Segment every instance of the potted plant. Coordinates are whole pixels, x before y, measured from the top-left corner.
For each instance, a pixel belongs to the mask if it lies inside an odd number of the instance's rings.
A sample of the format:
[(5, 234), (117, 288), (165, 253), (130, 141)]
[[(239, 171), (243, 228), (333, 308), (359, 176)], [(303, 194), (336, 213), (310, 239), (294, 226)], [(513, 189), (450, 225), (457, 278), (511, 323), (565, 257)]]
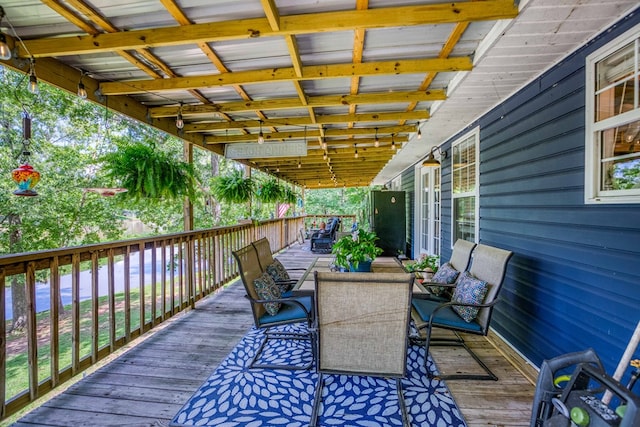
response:
[(378, 238), (375, 232), (369, 232), (363, 229), (359, 228), (350, 235), (344, 236), (334, 243), (332, 248), (332, 252), (335, 256), (335, 261), (336, 265), (350, 271), (371, 271), (371, 262), (384, 251), (374, 244)]
[(118, 180), (121, 186), (127, 189), (126, 197), (156, 201), (166, 198), (175, 198), (183, 196), (194, 197), (195, 178), (192, 166), (188, 163), (181, 161), (175, 156), (157, 149), (153, 144), (140, 143), (130, 145), (103, 156), (104, 165), (109, 177)]
[(406, 269), (410, 272), (419, 271), (430, 271), (434, 273), (437, 272), (439, 266), (438, 264), (439, 256), (435, 255), (422, 254), (419, 259), (413, 262), (406, 265)]

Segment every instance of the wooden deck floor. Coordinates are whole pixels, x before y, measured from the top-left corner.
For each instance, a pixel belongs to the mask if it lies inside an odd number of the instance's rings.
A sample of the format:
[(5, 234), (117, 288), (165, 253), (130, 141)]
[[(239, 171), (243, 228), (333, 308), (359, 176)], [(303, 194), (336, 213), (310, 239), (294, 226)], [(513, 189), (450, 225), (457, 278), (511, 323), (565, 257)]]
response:
[[(137, 344), (67, 389), (29, 412), (12, 425), (16, 427), (40, 426), (167, 426), (174, 415), (227, 355), (252, 324), (249, 305), (244, 297), (244, 289), (238, 281), (216, 294), (197, 303), (196, 309), (180, 315), (159, 327)], [(534, 386), (522, 372), (532, 376), (531, 372), (516, 369), (509, 361), (515, 358), (486, 339), (480, 337), (470, 338), (473, 348), (499, 377), (499, 381), (451, 381), (447, 382), (469, 426), (528, 426)], [(473, 369), (472, 359), (454, 349), (441, 347), (433, 349), (432, 353), (440, 370), (444, 373), (454, 370)], [(277, 256), (288, 267), (307, 267), (315, 256), (297, 244)]]

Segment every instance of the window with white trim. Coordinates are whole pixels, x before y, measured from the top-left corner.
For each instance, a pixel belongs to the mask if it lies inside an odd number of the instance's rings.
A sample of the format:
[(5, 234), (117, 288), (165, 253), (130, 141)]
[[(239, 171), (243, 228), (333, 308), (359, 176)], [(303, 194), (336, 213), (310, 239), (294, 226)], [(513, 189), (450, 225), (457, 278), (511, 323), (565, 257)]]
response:
[(440, 235), (441, 217), (441, 172), (440, 167), (422, 167), (419, 173), (420, 179), (419, 185), (420, 221), (420, 252), (439, 256), (441, 252), (441, 239)]
[(452, 221), (453, 225), (452, 234), (452, 244), (458, 239), (466, 240), (472, 242), (477, 242), (478, 214), (478, 178), (479, 170), (477, 161), (479, 146), (479, 129), (476, 129), (453, 143), (452, 148)]
[(586, 57), (586, 120), (585, 173), (585, 203), (640, 203), (640, 25)]

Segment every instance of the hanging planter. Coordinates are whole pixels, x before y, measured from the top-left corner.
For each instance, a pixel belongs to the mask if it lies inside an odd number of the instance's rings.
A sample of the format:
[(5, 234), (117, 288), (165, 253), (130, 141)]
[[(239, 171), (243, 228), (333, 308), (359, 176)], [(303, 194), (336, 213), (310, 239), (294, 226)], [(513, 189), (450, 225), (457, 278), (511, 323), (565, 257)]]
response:
[(109, 176), (121, 182), (121, 186), (128, 191), (128, 196), (138, 199), (142, 198), (155, 201), (165, 198), (175, 198), (183, 196), (194, 197), (194, 178), (192, 166), (188, 163), (179, 160), (166, 153), (162, 152), (147, 144), (134, 144), (118, 151), (104, 156), (105, 166)]
[(289, 187), (284, 187), (283, 197), (282, 202), (291, 204), (295, 204), (297, 202), (298, 198), (298, 194)]
[(260, 186), (256, 194), (259, 200), (265, 203), (271, 203), (275, 202), (282, 201), (285, 192), (285, 188), (280, 184), (276, 178), (270, 178), (263, 182)]
[(227, 175), (223, 175), (215, 177), (212, 182), (212, 191), (215, 197), (222, 201), (240, 204), (249, 202), (253, 196), (255, 186), (252, 178), (244, 176), (242, 170), (235, 170)]

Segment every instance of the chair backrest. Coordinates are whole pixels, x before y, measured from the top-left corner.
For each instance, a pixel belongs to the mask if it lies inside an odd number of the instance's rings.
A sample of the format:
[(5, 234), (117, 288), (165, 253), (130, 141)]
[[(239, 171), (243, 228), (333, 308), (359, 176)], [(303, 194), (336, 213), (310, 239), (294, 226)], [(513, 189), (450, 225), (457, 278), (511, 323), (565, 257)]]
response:
[(271, 265), (274, 261), (270, 244), (269, 240), (265, 237), (264, 237), (252, 243), (257, 253), (258, 258), (260, 266), (263, 272), (266, 271), (267, 266)]
[[(478, 244), (473, 251), (473, 260), (469, 271), (475, 277), (488, 283), (488, 288), (484, 303), (492, 303), (497, 297), (504, 281), (508, 262), (514, 252), (481, 244)], [(480, 324), (485, 334), (488, 329), (489, 324), (493, 307), (480, 309), (476, 321)]]
[(458, 239), (455, 243), (453, 247), (452, 254), (449, 262), (457, 271), (462, 272), (466, 271), (468, 267), (471, 260), (471, 255), (476, 245), (475, 243), (460, 239)]
[[(254, 280), (260, 277), (263, 273), (259, 263), (257, 251), (253, 245), (250, 244), (240, 249), (232, 252), (234, 257), (237, 261), (239, 273), (247, 294), (252, 300), (256, 300), (260, 299), (255, 291)], [(259, 326), (259, 319), (266, 311), (263, 305), (264, 304), (251, 302), (254, 320), (256, 326)]]
[(414, 277), (411, 273), (341, 273), (315, 272), (315, 305), (318, 336), (317, 369), (320, 372), (402, 378), (406, 375), (406, 367), (411, 293)]

